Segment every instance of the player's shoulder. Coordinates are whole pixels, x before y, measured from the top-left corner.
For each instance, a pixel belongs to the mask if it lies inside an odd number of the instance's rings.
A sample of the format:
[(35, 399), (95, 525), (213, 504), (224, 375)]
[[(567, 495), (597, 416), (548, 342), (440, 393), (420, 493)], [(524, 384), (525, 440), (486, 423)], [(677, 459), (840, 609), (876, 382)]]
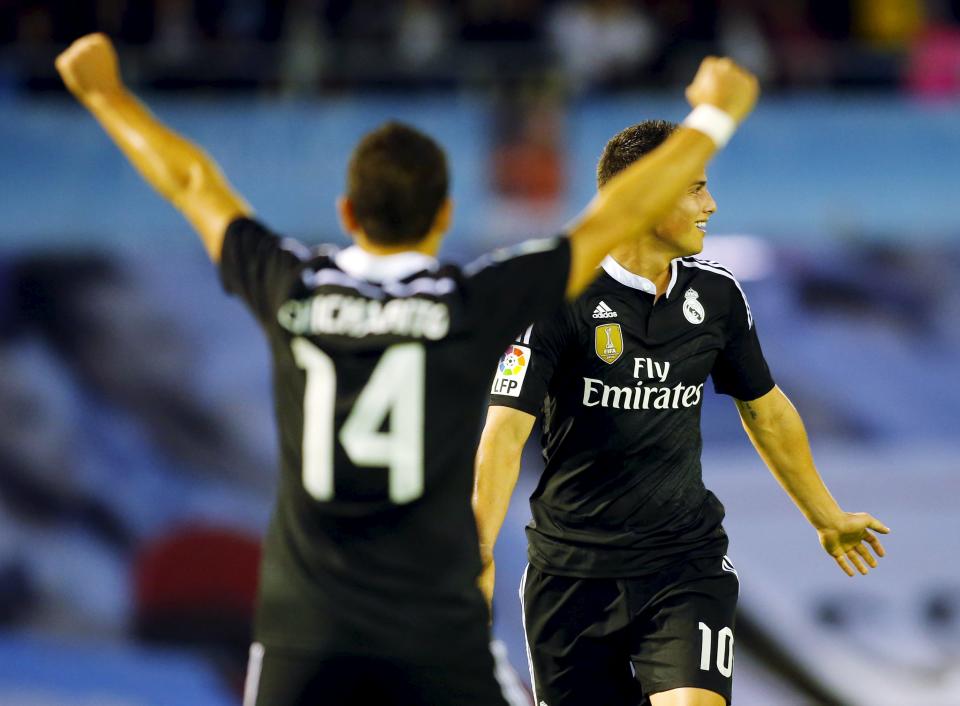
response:
[(325, 258), (330, 259), (338, 250), (337, 246), (328, 244), (308, 245), (296, 239), (282, 234), (274, 230), (269, 226), (256, 218), (248, 216), (240, 216), (229, 223), (226, 232), (226, 239), (240, 241), (248, 248), (261, 250), (266, 249), (274, 249), (292, 257), (295, 261), (308, 262)]
[(568, 238), (563, 235), (559, 235), (551, 237), (530, 239), (511, 245), (494, 249), (482, 255), (463, 267), (464, 277), (471, 278), (488, 273), (497, 273), (499, 269), (505, 266), (523, 267), (531, 256), (561, 251), (569, 247)]
[(459, 266), (439, 263), (432, 258), (413, 253), (403, 253), (386, 257), (371, 256), (361, 251), (355, 246), (341, 249), (334, 245), (319, 245), (311, 249), (309, 258), (304, 260), (301, 276), (304, 285), (313, 292), (324, 289), (347, 290), (367, 299), (406, 299), (414, 297), (444, 297), (456, 292), (460, 286), (463, 274)]
[(673, 265), (677, 270), (674, 283), (679, 284), (683, 282), (696, 281), (703, 285), (709, 285), (712, 291), (718, 293), (729, 293), (736, 290), (742, 293), (742, 287), (738, 279), (732, 270), (718, 261), (700, 257), (689, 256), (678, 258), (673, 261)]
[(689, 256), (678, 258), (672, 262), (677, 269), (675, 281), (684, 297), (703, 297), (718, 302), (728, 302), (732, 309), (744, 308), (748, 321), (752, 326), (752, 314), (746, 294), (740, 282), (731, 269), (716, 260), (700, 257)]
[(737, 278), (732, 270), (721, 262), (707, 258), (692, 256), (677, 258), (674, 262), (681, 266), (698, 273), (704, 273), (702, 276), (709, 278), (718, 277), (731, 282), (736, 282)]

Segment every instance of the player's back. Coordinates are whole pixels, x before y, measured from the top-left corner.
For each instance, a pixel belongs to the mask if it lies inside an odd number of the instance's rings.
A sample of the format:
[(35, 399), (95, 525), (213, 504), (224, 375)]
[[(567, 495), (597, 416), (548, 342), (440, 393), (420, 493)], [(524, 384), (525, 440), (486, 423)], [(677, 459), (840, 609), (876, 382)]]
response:
[(275, 236), (254, 222), (241, 219), (230, 226), (224, 246), (222, 272), (226, 288), (249, 302), (269, 338), (274, 361), (274, 388), (281, 443), (281, 474), (278, 498), (264, 551), (257, 633), (259, 642), (349, 653), (424, 655), (451, 649), (450, 636), (484, 631), (486, 610), (475, 582), (480, 569), (475, 524), (470, 505), (473, 456), (493, 364), (519, 328), (561, 303), (570, 256), (564, 240), (540, 241), (471, 268), (441, 267), (431, 258), (411, 252), (379, 258), (357, 248), (309, 252)]

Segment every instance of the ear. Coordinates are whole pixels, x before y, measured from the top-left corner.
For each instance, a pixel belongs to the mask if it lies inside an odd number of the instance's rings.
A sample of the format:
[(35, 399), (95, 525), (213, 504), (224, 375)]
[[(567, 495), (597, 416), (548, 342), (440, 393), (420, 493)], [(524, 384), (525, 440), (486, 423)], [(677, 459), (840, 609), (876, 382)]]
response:
[(347, 196), (341, 194), (336, 201), (336, 208), (339, 218), (341, 226), (345, 233), (353, 237), (355, 233), (359, 230), (359, 226), (353, 210), (352, 204)]
[(452, 198), (448, 196), (441, 205), (436, 214), (431, 230), (442, 234), (447, 232), (452, 224), (453, 206)]

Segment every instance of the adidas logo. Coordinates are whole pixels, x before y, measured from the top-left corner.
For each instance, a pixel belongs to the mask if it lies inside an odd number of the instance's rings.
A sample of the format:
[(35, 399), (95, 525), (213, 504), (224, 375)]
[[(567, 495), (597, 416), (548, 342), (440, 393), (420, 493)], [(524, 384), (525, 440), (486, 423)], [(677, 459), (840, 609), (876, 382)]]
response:
[(618, 316), (617, 312), (613, 311), (605, 302), (601, 300), (593, 312), (592, 317), (596, 319), (615, 318)]

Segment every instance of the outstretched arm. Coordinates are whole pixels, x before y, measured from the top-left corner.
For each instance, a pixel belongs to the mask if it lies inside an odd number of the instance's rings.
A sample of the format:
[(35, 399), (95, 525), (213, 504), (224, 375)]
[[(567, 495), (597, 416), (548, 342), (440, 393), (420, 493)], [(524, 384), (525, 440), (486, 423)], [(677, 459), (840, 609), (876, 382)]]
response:
[(884, 556), (884, 550), (879, 540), (870, 530), (884, 534), (890, 531), (883, 523), (866, 513), (847, 513), (841, 509), (824, 484), (814, 465), (807, 435), (802, 420), (793, 405), (779, 387), (774, 387), (769, 393), (753, 401), (736, 401), (744, 427), (754, 446), (774, 476), (818, 533), (822, 546), (849, 576), (854, 576), (852, 565), (863, 575), (877, 566), (877, 560), (870, 552), (870, 546), (879, 558)]
[(566, 297), (573, 299), (595, 278), (600, 261), (614, 247), (650, 229), (673, 208), (691, 182), (695, 181), (717, 149), (728, 139), (733, 130), (753, 109), (759, 90), (756, 78), (730, 60), (710, 57), (704, 60), (685, 94), (695, 111), (663, 144), (618, 174), (595, 197), (570, 229), (571, 265)]
[(226, 227), (233, 219), (252, 213), (251, 208), (231, 187), (215, 163), (203, 150), (166, 127), (124, 86), (120, 77), (116, 53), (109, 39), (100, 33), (85, 36), (77, 40), (56, 59), (56, 67), (68, 89), (94, 116), (143, 177), (166, 199), (179, 209), (199, 234), (212, 260), (219, 262)]
[(536, 417), (518, 410), (501, 406), (490, 406), (487, 411), (487, 417), (478, 448), (475, 467), (475, 482), (472, 502), (478, 529), (481, 556), (483, 568), (480, 579), (480, 587), (490, 607), (492, 601), (495, 581), (494, 546), (508, 509), (511, 497), (519, 475), (523, 448), (531, 432)]

